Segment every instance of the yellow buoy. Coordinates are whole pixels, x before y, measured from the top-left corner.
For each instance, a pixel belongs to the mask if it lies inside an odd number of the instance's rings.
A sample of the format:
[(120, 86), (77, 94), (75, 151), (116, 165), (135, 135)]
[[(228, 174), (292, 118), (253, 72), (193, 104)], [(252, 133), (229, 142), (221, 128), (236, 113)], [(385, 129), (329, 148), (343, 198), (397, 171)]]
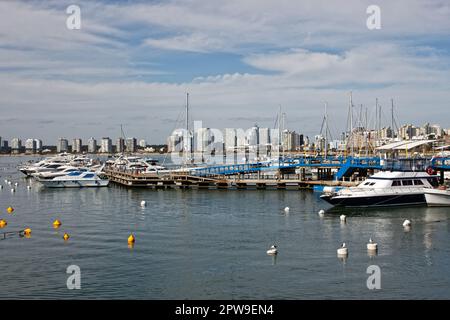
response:
[(53, 223), (53, 227), (56, 229), (60, 227), (62, 224), (57, 218)]
[(63, 235), (63, 239), (66, 241), (71, 237), (66, 233)]
[(131, 234), (128, 238), (128, 244), (134, 244), (135, 242), (135, 238), (133, 234)]
[(27, 228), (23, 230), (23, 232), (25, 236), (25, 237), (29, 238), (31, 235), (31, 229), (29, 228)]
[(0, 228), (3, 228), (7, 226), (7, 221), (2, 219), (1, 221), (0, 219)]
[(12, 207), (8, 207), (7, 210), (8, 213), (11, 214), (14, 212), (14, 208)]

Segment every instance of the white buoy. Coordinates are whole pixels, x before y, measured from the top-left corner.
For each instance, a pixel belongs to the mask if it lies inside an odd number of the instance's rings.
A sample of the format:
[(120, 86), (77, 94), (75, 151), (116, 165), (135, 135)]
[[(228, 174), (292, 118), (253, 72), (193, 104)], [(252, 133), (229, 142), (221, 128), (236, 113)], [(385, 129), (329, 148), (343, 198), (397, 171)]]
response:
[(369, 243), (367, 243), (367, 250), (372, 251), (377, 251), (378, 248), (377, 243), (373, 242), (372, 238), (370, 238), (369, 241)]
[(7, 185), (12, 185), (12, 182), (10, 181), (6, 182), (9, 184)]
[(320, 217), (323, 217), (325, 214), (325, 212), (322, 208), (318, 213)]
[(403, 223), (403, 227), (410, 227), (411, 225), (411, 221), (409, 220), (405, 220)]
[(285, 207), (284, 211), (286, 214), (289, 213), (290, 209), (289, 207)]
[(345, 215), (341, 215), (340, 217), (340, 221), (342, 222), (346, 222), (346, 216)]
[(31, 190), (31, 186), (27, 186), (27, 189), (30, 190)]
[(268, 251), (267, 249), (267, 254), (270, 255), (276, 255), (278, 252), (277, 247), (276, 245), (272, 245), (270, 249)]
[(11, 188), (11, 193), (14, 193), (16, 190), (13, 188)]
[(140, 202), (141, 207), (146, 207), (146, 201), (141, 201), (141, 204)]
[(16, 181), (15, 186), (17, 187), (19, 185)]
[(348, 255), (348, 248), (347, 248), (345, 243), (346, 242), (342, 243), (341, 247), (337, 249), (337, 254), (340, 256), (344, 256)]

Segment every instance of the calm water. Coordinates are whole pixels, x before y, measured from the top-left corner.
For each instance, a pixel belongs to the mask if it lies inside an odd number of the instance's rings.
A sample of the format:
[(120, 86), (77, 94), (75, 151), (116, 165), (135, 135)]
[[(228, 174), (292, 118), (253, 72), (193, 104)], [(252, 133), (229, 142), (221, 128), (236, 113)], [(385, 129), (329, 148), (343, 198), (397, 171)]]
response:
[[(166, 299), (355, 299), (450, 298), (450, 244), (449, 209), (425, 207), (375, 210), (348, 210), (328, 213), (321, 219), (316, 212), (329, 207), (310, 191), (259, 191), (171, 190), (167, 191), (131, 190), (115, 186), (106, 189), (46, 190), (35, 184), (29, 192), (26, 187), (30, 182), (14, 169), (23, 158), (2, 158), (0, 162), (1, 184), (7, 176), (20, 183), (15, 195), (6, 187), (0, 191), (0, 216), (9, 223), (1, 232), (32, 228), (32, 237), (28, 239), (16, 237), (0, 241), (0, 263), (1, 275), (0, 298), (63, 299), (83, 298)], [(82, 269), (82, 290), (68, 290), (66, 268), (74, 263)], [(368, 290), (366, 268), (374, 264), (382, 268), (381, 290)], [(367, 255), (366, 244), (370, 236), (379, 243), (379, 253), (374, 258)], [(343, 240), (349, 246), (349, 255), (345, 263), (336, 257), (336, 250)], [(266, 250), (273, 242), (279, 246), (279, 255), (275, 258), (266, 255)], [(131, 250), (127, 245), (127, 237), (132, 231), (136, 236), (136, 244)], [(414, 225), (408, 233), (403, 230), (402, 223), (405, 218), (411, 219)], [(52, 228), (52, 221), (60, 219), (63, 225), (58, 231)], [(346, 225), (340, 223), (339, 216), (343, 211), (348, 217)], [(13, 216), (6, 214), (6, 208), (11, 205), (16, 209)], [(62, 240), (64, 231), (72, 235), (68, 243)], [(146, 200), (148, 205), (144, 210), (140, 206), (140, 200)], [(282, 212), (287, 205), (291, 208), (288, 216)]]

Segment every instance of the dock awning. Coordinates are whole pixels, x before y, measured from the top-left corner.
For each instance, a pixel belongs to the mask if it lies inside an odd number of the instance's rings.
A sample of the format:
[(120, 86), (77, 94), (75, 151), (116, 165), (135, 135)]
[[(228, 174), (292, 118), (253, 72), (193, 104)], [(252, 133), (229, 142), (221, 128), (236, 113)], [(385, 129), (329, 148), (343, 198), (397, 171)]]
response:
[(376, 148), (376, 150), (385, 151), (404, 150), (408, 150), (408, 151), (417, 147), (435, 142), (437, 140), (420, 140), (416, 141), (408, 140), (404, 140), (406, 141), (401, 141), (388, 144), (381, 146)]
[(434, 142), (437, 140), (421, 140), (423, 141), (408, 142), (407, 144), (395, 147), (394, 150), (408, 150), (408, 151), (423, 145), (429, 144)]

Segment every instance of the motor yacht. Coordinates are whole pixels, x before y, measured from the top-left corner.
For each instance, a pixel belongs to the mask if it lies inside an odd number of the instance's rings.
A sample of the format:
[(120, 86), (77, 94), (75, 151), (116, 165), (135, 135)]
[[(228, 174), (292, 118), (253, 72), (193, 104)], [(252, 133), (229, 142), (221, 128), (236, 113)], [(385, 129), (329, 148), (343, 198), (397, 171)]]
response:
[(421, 205), (426, 203), (425, 196), (425, 190), (432, 189), (438, 186), (438, 176), (421, 171), (381, 171), (368, 178), (356, 187), (344, 188), (338, 191), (326, 192), (320, 196), (324, 200), (335, 206), (352, 207), (371, 207), (392, 206), (415, 205)]
[(38, 179), (39, 182), (46, 187), (51, 188), (70, 188), (93, 187), (105, 187), (109, 185), (109, 180), (104, 179), (100, 178), (97, 172), (93, 172), (85, 171), (87, 172), (79, 171), (74, 171), (63, 176), (59, 176), (52, 179)]
[(448, 187), (444, 186), (440, 186), (439, 188), (432, 189), (428, 189), (430, 188), (424, 190), (426, 202), (428, 206), (450, 206), (450, 190)]

